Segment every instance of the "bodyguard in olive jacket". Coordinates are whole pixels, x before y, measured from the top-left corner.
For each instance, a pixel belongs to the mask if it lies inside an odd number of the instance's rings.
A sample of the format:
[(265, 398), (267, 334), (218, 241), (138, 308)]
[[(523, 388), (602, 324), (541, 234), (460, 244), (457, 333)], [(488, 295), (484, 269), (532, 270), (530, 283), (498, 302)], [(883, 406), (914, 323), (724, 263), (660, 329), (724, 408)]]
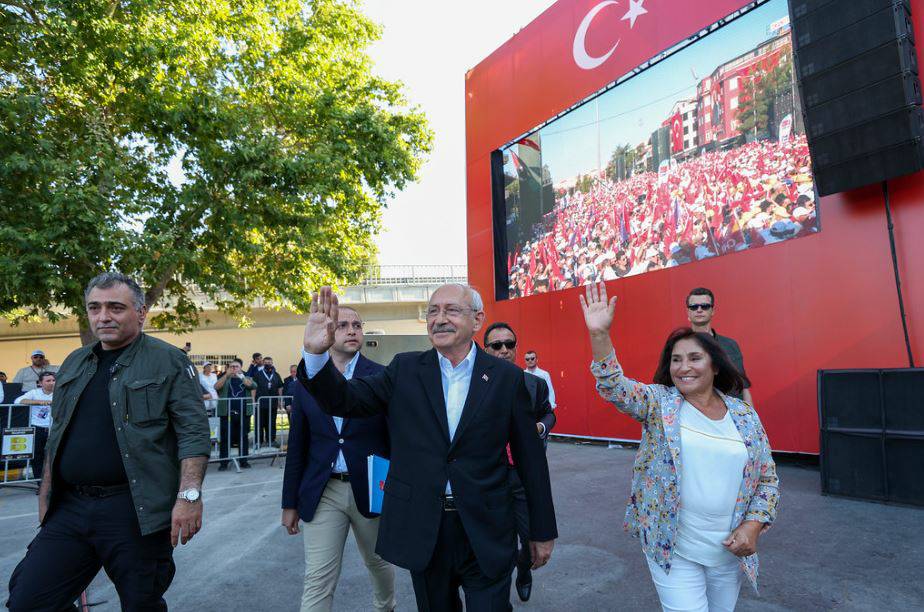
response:
[(143, 292), (133, 279), (117, 273), (104, 273), (90, 281), (85, 294), (90, 327), (99, 341), (70, 354), (60, 368), (52, 408), (53, 424), (47, 445), (45, 468), (39, 494), (40, 531), (10, 578), (8, 607), (12, 610), (65, 610), (103, 567), (115, 584), (124, 610), (166, 610), (163, 595), (173, 578), (172, 548), (181, 540), (184, 544), (201, 528), (202, 508), (200, 489), (210, 452), (209, 429), (196, 373), (181, 350), (141, 333), (146, 313)]

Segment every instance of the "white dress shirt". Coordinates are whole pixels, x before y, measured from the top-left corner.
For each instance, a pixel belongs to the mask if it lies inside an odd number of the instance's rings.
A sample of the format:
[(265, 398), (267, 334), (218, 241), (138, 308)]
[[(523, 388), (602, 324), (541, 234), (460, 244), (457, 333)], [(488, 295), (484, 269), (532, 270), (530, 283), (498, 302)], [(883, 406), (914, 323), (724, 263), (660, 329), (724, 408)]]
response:
[(553, 411), (556, 407), (555, 394), (550, 374), (546, 371), (538, 367), (532, 369), (526, 368), (525, 371), (536, 376), (541, 378), (546, 381), (549, 391), (549, 401)]
[[(450, 361), (444, 357), (437, 351), (444, 399), (446, 407), (450, 441), (452, 440), (458, 426), (469, 390), (475, 358), (477, 353), (476, 346), (473, 341), (469, 353), (457, 366), (453, 367)], [(312, 378), (322, 369), (329, 359), (328, 353), (320, 355), (309, 353), (303, 349), (302, 353), (308, 378)], [(447, 480), (446, 493), (451, 494), (451, 486)]]

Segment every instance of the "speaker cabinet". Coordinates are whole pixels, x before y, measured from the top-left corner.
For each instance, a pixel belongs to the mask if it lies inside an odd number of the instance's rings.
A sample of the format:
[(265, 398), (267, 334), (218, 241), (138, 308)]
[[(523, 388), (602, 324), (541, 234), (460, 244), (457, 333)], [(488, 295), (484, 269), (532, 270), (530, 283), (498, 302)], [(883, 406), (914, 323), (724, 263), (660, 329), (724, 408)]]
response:
[(822, 493), (826, 494), (924, 506), (924, 394), (924, 368), (910, 369), (856, 370), (820, 370), (818, 374), (818, 389)]
[(911, 19), (910, 0), (789, 0), (792, 23), (794, 64), (803, 103), (803, 114), (819, 195), (826, 195), (912, 173), (924, 168), (924, 115), (921, 110), (922, 93), (915, 50), (915, 37)]

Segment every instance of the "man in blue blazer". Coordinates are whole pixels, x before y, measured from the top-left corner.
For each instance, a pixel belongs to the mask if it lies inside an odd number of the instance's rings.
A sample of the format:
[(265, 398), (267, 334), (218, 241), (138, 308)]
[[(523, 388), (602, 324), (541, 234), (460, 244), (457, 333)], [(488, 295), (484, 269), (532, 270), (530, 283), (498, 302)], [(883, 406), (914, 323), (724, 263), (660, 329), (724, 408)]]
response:
[[(303, 529), (306, 568), (301, 611), (329, 611), (340, 572), (345, 541), (351, 527), (373, 583), (373, 608), (380, 612), (395, 608), (394, 568), (375, 553), (378, 531), (379, 516), (369, 512), (367, 457), (372, 454), (390, 457), (388, 428), (384, 416), (361, 419), (332, 417), (322, 411), (315, 400), (302, 385), (295, 385), (282, 497), (282, 523), (293, 536)], [(384, 367), (360, 355), (363, 339), (363, 323), (356, 311), (343, 306), (334, 335), (334, 343), (329, 350), (331, 362), (346, 379), (378, 374)]]

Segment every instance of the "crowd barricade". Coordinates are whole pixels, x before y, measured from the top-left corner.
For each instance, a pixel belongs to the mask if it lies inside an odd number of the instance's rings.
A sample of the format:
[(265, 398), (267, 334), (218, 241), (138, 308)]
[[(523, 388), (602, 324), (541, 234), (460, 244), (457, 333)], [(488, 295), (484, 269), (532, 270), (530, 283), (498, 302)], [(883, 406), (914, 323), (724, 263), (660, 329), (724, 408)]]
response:
[(237, 472), (252, 460), (270, 459), (273, 464), (276, 459), (285, 455), (288, 440), (289, 422), (289, 411), (293, 396), (267, 396), (253, 400), (249, 397), (239, 398), (222, 398), (206, 401), (207, 406), (213, 403), (214, 408), (207, 408), (212, 446), (212, 452), (209, 462), (226, 466), (232, 464)]
[(40, 481), (36, 476), (37, 470), (34, 469), (34, 461), (41, 463), (44, 459), (44, 448), (47, 437), (47, 428), (34, 426), (31, 421), (32, 407), (18, 404), (0, 404), (0, 473), (0, 487), (36, 487)]

